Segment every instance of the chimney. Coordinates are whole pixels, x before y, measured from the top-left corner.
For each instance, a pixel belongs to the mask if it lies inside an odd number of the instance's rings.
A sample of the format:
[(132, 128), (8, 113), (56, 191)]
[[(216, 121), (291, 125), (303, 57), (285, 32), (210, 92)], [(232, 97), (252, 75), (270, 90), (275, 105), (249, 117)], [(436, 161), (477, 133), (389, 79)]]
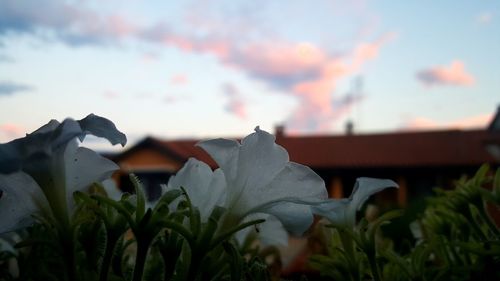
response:
[(354, 124), (351, 120), (347, 120), (346, 124), (345, 125), (345, 131), (346, 135), (352, 135), (354, 132)]
[(283, 125), (276, 125), (275, 128), (275, 135), (276, 139), (283, 138), (284, 136), (285, 130), (285, 126)]

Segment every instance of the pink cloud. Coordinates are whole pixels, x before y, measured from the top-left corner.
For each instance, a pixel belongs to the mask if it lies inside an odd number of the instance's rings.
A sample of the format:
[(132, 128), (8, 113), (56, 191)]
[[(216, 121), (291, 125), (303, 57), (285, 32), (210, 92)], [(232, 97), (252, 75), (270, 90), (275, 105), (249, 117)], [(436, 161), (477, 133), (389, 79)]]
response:
[(454, 60), (449, 66), (438, 66), (432, 67), (428, 69), (423, 70), (417, 73), (417, 78), (423, 83), (428, 86), (441, 85), (469, 86), (473, 85), (475, 81), (474, 77), (470, 74), (466, 72), (465, 67), (463, 62), (458, 60)]
[[(17, 1), (7, 0), (8, 5), (4, 12), (0, 11), (0, 16), (4, 15), (10, 23), (19, 20), (31, 23), (25, 32), (36, 33), (39, 27), (52, 30), (57, 37), (69, 45), (88, 44), (116, 43), (128, 38), (142, 40), (154, 44), (177, 48), (186, 52), (211, 54), (223, 65), (237, 69), (252, 78), (261, 81), (274, 88), (297, 99), (299, 104), (286, 123), (290, 128), (303, 132), (313, 132), (329, 130), (335, 121), (349, 110), (348, 104), (343, 107), (334, 106), (337, 82), (341, 79), (357, 73), (366, 62), (377, 57), (381, 48), (393, 35), (385, 36), (373, 42), (358, 44), (340, 54), (336, 54), (329, 49), (307, 42), (292, 42), (283, 39), (273, 32), (266, 34), (244, 21), (247, 15), (238, 18), (236, 23), (213, 19), (202, 8), (198, 16), (203, 13), (203, 17), (190, 17), (195, 26), (199, 20), (203, 21), (190, 33), (180, 32), (162, 22), (147, 26), (142, 26), (120, 15), (105, 16), (81, 6), (41, 0), (50, 4), (43, 15), (39, 15), (35, 12), (16, 9)], [(229, 96), (230, 110), (239, 116), (246, 116), (245, 105), (234, 96)], [(12, 25), (6, 28), (13, 30), (20, 27)]]
[(241, 119), (246, 119), (247, 117), (247, 111), (246, 104), (241, 95), (241, 94), (235, 85), (230, 83), (227, 83), (223, 85), (223, 90), (225, 95), (228, 99), (228, 102), (225, 108), (228, 112), (236, 116)]
[(477, 16), (476, 21), (481, 24), (488, 24), (492, 21), (493, 17), (493, 14), (490, 12), (484, 12)]
[(177, 74), (173, 76), (172, 76), (170, 80), (170, 83), (174, 85), (183, 85), (188, 83), (189, 81), (187, 76), (183, 74)]
[[(347, 112), (349, 108), (336, 108), (332, 106), (337, 81), (359, 71), (366, 62), (377, 57), (382, 46), (395, 36), (391, 33), (373, 42), (360, 44), (343, 55), (335, 55), (330, 53), (325, 49), (311, 43), (305, 42), (296, 43), (279, 40), (255, 42), (241, 45), (229, 38), (225, 40), (215, 36), (199, 38), (186, 36), (174, 33), (164, 25), (158, 25), (142, 33), (147, 40), (173, 46), (188, 52), (212, 54), (223, 64), (241, 71), (254, 78), (264, 82), (286, 94), (292, 95), (299, 100), (299, 105), (291, 115), (287, 123), (290, 129), (305, 132), (326, 131), (330, 129), (334, 121)], [(235, 104), (230, 108), (235, 108), (244, 105)]]
[(479, 114), (481, 115), (472, 116), (450, 121), (446, 122), (442, 122), (431, 119), (420, 117), (413, 118), (407, 121), (401, 126), (401, 130), (425, 130), (448, 129), (463, 129), (482, 128), (486, 128), (493, 118), (493, 114)]
[(2, 142), (6, 142), (12, 140), (16, 138), (22, 137), (25, 133), (25, 132), (24, 128), (18, 125), (10, 123), (0, 124), (0, 139)]
[(121, 96), (117, 93), (113, 91), (107, 91), (103, 93), (102, 96), (107, 99), (116, 99), (120, 97)]

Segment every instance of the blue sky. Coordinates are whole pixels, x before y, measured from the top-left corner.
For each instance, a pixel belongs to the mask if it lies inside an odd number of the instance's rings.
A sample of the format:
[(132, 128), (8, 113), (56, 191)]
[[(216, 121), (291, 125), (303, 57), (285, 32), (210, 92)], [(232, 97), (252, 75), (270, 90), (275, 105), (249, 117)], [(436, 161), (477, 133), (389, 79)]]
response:
[(487, 124), (500, 101), (500, 2), (493, 0), (471, 1), (260, 1), (221, 1), (71, 0), (0, 0), (0, 143), (24, 135), (51, 119), (82, 118), (91, 112), (108, 117), (134, 142), (147, 135), (169, 138), (242, 136), (251, 132), (256, 125), (271, 132), (276, 124), (285, 124), (287, 132), (297, 134), (341, 134), (346, 120), (353, 119), (357, 132), (480, 127)]

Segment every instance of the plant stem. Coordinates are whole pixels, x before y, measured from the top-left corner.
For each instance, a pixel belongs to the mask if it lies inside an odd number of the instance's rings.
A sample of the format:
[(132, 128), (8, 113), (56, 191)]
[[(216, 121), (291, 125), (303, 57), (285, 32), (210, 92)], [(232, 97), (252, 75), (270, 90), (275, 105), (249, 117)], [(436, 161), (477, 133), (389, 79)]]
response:
[(204, 255), (202, 255), (197, 251), (193, 251), (192, 254), (187, 277), (185, 280), (188, 281), (192, 281), (196, 280), (196, 278), (199, 272), (199, 268)]
[(101, 266), (100, 272), (99, 281), (107, 281), (108, 277), (108, 275), (114, 251), (114, 249), (118, 240), (118, 237), (108, 232), (107, 239), (107, 243), (105, 252)]
[(67, 272), (67, 276), (68, 280), (74, 281), (78, 280), (77, 278), (76, 267), (75, 246), (73, 238), (73, 230), (69, 222), (69, 219), (66, 218), (66, 220), (58, 221), (59, 225), (57, 229), (59, 237), (61, 242), (62, 250), (64, 254), (64, 261), (63, 261), (66, 265)]
[(137, 251), (135, 265), (133, 275), (133, 281), (141, 281), (142, 279), (143, 274), (148, 251), (150, 243), (150, 241), (148, 240), (139, 240), (138, 238), (137, 243)]
[(338, 229), (339, 235), (345, 252), (348, 260), (349, 266), (349, 272), (351, 276), (352, 280), (359, 280), (359, 273), (357, 269), (357, 264), (354, 249), (354, 245), (353, 240), (346, 231)]
[(372, 272), (372, 276), (374, 281), (380, 281), (382, 280), (380, 274), (380, 273), (376, 259), (375, 252), (372, 254), (368, 255), (367, 254), (370, 265), (370, 267)]

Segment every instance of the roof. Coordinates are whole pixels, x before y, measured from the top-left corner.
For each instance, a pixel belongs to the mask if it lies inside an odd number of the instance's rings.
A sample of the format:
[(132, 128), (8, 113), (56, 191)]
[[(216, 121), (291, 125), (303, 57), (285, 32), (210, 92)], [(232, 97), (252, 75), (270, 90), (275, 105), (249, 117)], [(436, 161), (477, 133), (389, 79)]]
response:
[[(452, 130), (444, 131), (412, 132), (402, 132), (379, 134), (369, 134), (326, 136), (286, 136), (278, 133), (277, 142), (289, 152), (290, 160), (314, 168), (355, 168), (445, 166), (462, 166), (479, 165), (485, 163), (499, 163), (485, 150), (485, 145), (493, 141), (500, 144), (500, 135), (487, 130), (472, 130), (468, 131)], [(145, 147), (156, 149), (160, 153), (182, 162), (186, 161), (191, 156), (207, 163), (212, 167), (216, 167), (215, 163), (206, 152), (194, 145), (200, 140), (160, 140), (149, 137), (127, 151), (118, 156), (114, 160), (119, 161), (135, 150)]]
[(199, 140), (162, 140), (151, 137), (147, 137), (129, 149), (122, 153), (111, 158), (116, 162), (119, 162), (135, 152), (145, 148), (150, 148), (155, 150), (166, 157), (184, 163), (188, 158), (193, 157), (206, 163), (212, 167), (216, 167), (216, 163), (211, 158), (204, 150), (196, 146)]
[(278, 138), (277, 142), (283, 146), (289, 151), (291, 160), (306, 165), (317, 168), (344, 167), (348, 168), (357, 167), (405, 167), (426, 166), (479, 165), (485, 163), (495, 163), (493, 157), (489, 155), (484, 146), (486, 141), (491, 139), (491, 134), (485, 130), (462, 131), (458, 130), (448, 130), (446, 131), (412, 132), (403, 132), (379, 134), (332, 136), (306, 137), (288, 137)]

